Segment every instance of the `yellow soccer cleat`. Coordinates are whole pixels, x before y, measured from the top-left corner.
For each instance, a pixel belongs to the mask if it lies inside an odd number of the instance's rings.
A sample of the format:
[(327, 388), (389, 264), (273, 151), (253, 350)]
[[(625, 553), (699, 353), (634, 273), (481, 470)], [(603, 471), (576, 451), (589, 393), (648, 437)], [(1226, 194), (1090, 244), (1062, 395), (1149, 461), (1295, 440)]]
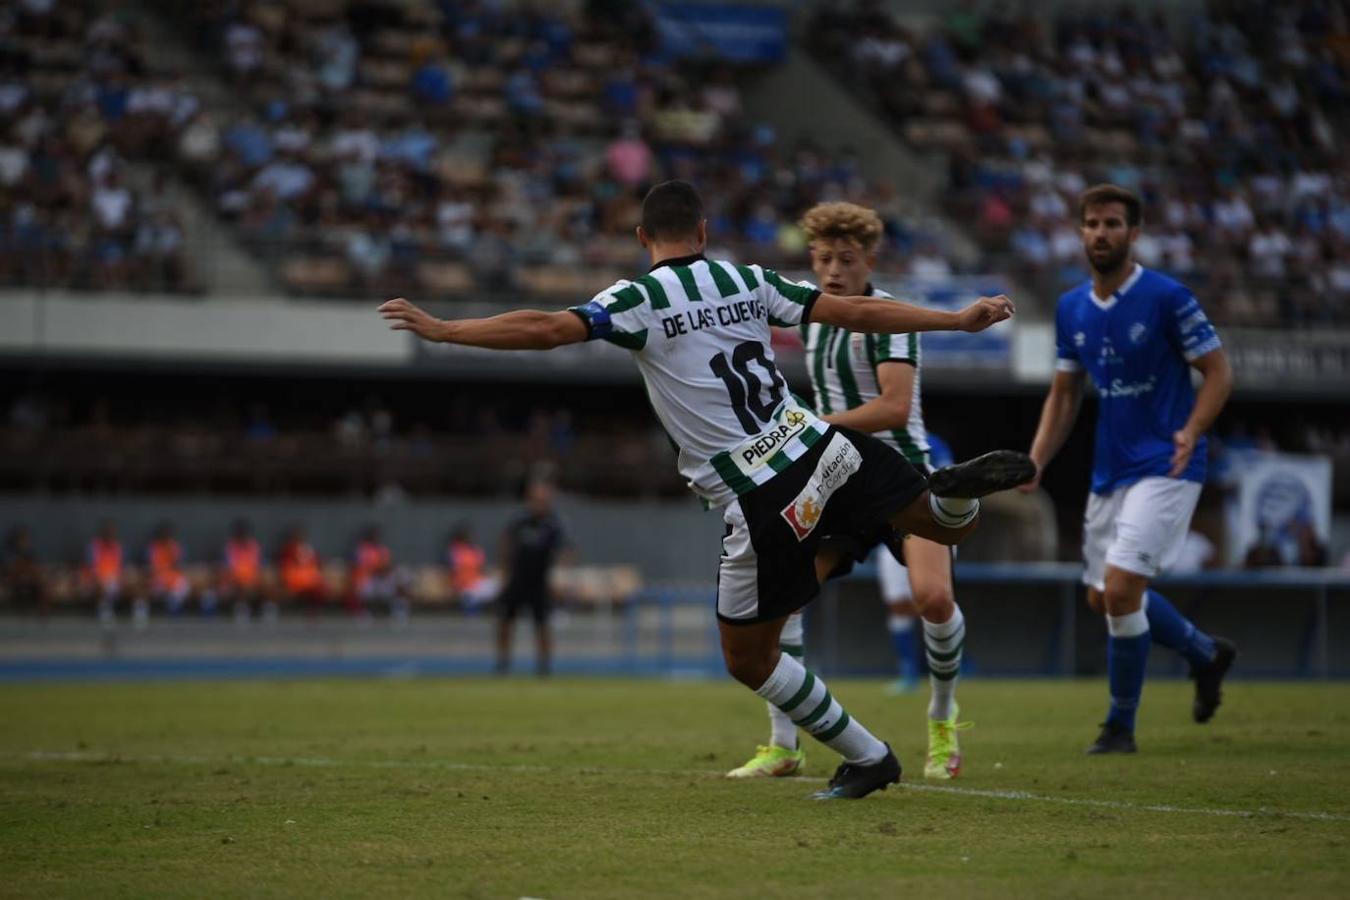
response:
[(959, 709), (954, 707), (952, 718), (945, 720), (928, 720), (929, 735), (928, 750), (924, 771), (925, 779), (950, 780), (959, 774), (962, 764), (962, 756), (957, 732), (971, 728), (974, 723), (964, 722), (958, 723)]
[(803, 749), (792, 750), (776, 745), (758, 747), (755, 756), (743, 765), (727, 773), (727, 778), (785, 777), (797, 774), (805, 764), (805, 754)]

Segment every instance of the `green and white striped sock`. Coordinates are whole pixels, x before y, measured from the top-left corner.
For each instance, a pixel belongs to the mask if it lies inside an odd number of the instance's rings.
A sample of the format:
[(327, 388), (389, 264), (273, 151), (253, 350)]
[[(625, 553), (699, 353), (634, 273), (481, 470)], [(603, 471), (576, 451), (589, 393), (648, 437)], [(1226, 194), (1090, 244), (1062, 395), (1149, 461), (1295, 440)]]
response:
[[(771, 744), (793, 750), (798, 749), (798, 739), (797, 726), (789, 716), (770, 701), (767, 705), (771, 728)], [(780, 635), (780, 649), (782, 653), (792, 657), (801, 663), (804, 651), (802, 613), (798, 612), (788, 616)]]
[(841, 755), (847, 763), (870, 765), (883, 759), (887, 752), (886, 746), (850, 716), (832, 696), (824, 683), (788, 653), (781, 653), (775, 670), (756, 693), (775, 705), (797, 725)]
[(952, 616), (945, 622), (935, 624), (924, 620), (923, 625), (926, 659), (930, 674), (931, 696), (928, 714), (930, 719), (940, 721), (950, 719), (953, 713), (956, 686), (960, 670), (965, 633), (964, 618), (960, 607), (956, 605)]

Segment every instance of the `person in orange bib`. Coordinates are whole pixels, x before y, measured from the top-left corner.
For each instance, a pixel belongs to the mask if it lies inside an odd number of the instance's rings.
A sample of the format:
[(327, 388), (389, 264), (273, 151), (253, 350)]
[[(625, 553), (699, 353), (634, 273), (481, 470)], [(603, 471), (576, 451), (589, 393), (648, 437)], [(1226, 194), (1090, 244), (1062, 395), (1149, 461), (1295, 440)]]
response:
[(223, 599), (232, 606), (235, 622), (242, 624), (247, 622), (255, 608), (259, 608), (264, 619), (271, 620), (276, 618), (276, 603), (265, 595), (263, 583), (263, 560), (261, 546), (253, 535), (248, 520), (240, 519), (235, 522), (223, 549), (220, 585)]
[(169, 613), (175, 615), (181, 612), (190, 594), (190, 586), (183, 569), (183, 552), (181, 544), (175, 537), (173, 525), (166, 521), (158, 526), (147, 549), (147, 562), (149, 573), (149, 592), (152, 599), (163, 603)]
[(447, 552), (451, 585), (456, 597), (472, 612), (484, 606), (495, 597), (499, 586), (499, 580), (486, 572), (486, 555), (483, 549), (473, 541), (471, 529), (465, 524), (461, 524), (453, 531)]
[(372, 524), (366, 528), (354, 551), (351, 573), (353, 611), (367, 615), (372, 604), (385, 604), (389, 608), (391, 619), (395, 624), (405, 624), (409, 614), (407, 579), (394, 565), (390, 548), (383, 542), (379, 527)]
[(123, 591), (123, 553), (114, 523), (105, 520), (88, 546), (84, 578), (96, 602), (98, 618), (106, 625), (115, 620), (115, 606)]
[(288, 598), (305, 602), (312, 612), (318, 605), (327, 602), (328, 594), (323, 578), (319, 558), (306, 539), (305, 530), (301, 527), (295, 527), (289, 532), (278, 557), (279, 574), (283, 590)]

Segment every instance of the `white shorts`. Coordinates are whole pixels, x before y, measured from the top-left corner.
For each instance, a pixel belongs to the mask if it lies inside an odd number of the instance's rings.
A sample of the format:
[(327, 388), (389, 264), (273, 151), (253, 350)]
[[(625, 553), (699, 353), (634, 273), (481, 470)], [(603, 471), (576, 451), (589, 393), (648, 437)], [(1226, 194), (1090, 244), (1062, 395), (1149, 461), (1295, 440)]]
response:
[(912, 599), (912, 592), (906, 567), (899, 562), (886, 546), (877, 547), (876, 554), (877, 576), (883, 602), (894, 603)]
[(1084, 570), (1083, 583), (1104, 591), (1105, 566), (1109, 565), (1151, 578), (1174, 564), (1181, 550), (1202, 486), (1196, 482), (1164, 477), (1149, 477), (1106, 495), (1091, 494), (1086, 508), (1083, 540)]

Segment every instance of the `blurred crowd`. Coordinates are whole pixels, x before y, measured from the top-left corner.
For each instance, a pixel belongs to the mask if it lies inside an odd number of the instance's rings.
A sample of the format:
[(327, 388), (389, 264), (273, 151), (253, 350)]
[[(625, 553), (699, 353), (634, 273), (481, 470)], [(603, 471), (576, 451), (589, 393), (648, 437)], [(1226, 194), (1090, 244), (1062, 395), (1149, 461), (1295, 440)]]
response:
[[(180, 291), (199, 287), (182, 211), (185, 181), (225, 224), (295, 293), (523, 293), (576, 297), (641, 265), (631, 234), (645, 187), (669, 176), (695, 180), (708, 200), (713, 252), (778, 265), (800, 262), (805, 244), (795, 219), (815, 201), (847, 199), (877, 207), (887, 226), (883, 265), (917, 275), (949, 274), (950, 248), (888, 181), (866, 179), (856, 152), (826, 138), (789, 145), (743, 107), (744, 66), (667, 55), (647, 5), (612, 0), (509, 6), (485, 0), (212, 0), (191, 4), (149, 0), (135, 12), (95, 0), (9, 0), (0, 6), (0, 283)], [(915, 25), (878, 0), (819, 6), (802, 32), (810, 49), (896, 127), (907, 143), (946, 162), (948, 212), (979, 239), (982, 269), (1009, 269), (1047, 298), (1085, 276), (1075, 220), (1075, 196), (1089, 183), (1107, 179), (1140, 190), (1148, 205), (1139, 259), (1187, 280), (1222, 324), (1315, 326), (1350, 322), (1350, 159), (1339, 149), (1346, 134), (1350, 16), (1346, 0), (1223, 0), (1178, 25), (1131, 5), (1071, 8), (1054, 18), (1011, 13), (1011, 5), (961, 0), (935, 22)], [(174, 68), (147, 35), (182, 41), (202, 61), (187, 74)]]
[(148, 3), (207, 63), (200, 68), (229, 90), (196, 91), (146, 49), (145, 23), (126, 12), (100, 13), (103, 3), (20, 0), (0, 12), (4, 85), (0, 89), (0, 179), (8, 189), (0, 274), (10, 283), (92, 287), (190, 288), (183, 222), (165, 198), (164, 176), (190, 181), (245, 243), (270, 263), (286, 288), (301, 293), (520, 291), (575, 296), (627, 273), (641, 258), (631, 235), (646, 186), (668, 177), (687, 177), (703, 186), (720, 252), (764, 261), (799, 260), (805, 245), (795, 219), (820, 199), (866, 200), (886, 220), (891, 265), (948, 268), (940, 237), (921, 225), (889, 182), (867, 182), (851, 149), (822, 142), (785, 146), (770, 128), (743, 115), (739, 70), (721, 63), (680, 61), (663, 54), (650, 13), (640, 4), (600, 1), (509, 9), (491, 2), (214, 0), (196, 4)]
[(676, 176), (698, 181), (711, 202), (712, 232), (730, 253), (797, 260), (804, 246), (794, 220), (818, 199), (870, 199), (885, 214), (892, 243), (903, 249), (930, 242), (910, 221), (893, 187), (863, 180), (856, 156), (844, 148), (810, 144), (784, 148), (771, 129), (743, 116), (738, 72), (725, 65), (681, 62), (663, 55), (649, 12), (640, 4), (600, 2), (508, 8), (489, 2), (305, 3), (217, 0), (183, 12), (197, 44), (235, 89), (241, 108), (218, 114), (184, 158), (219, 210), (260, 253), (285, 256), (281, 274), (293, 290), (324, 292), (346, 289), (499, 290), (575, 293), (590, 269), (626, 271), (641, 260), (632, 235), (643, 193), (653, 182)]
[(37, 0), (0, 4), (0, 284), (60, 285), (86, 288), (183, 290), (191, 287), (185, 256), (185, 236), (181, 217), (166, 192), (164, 170), (151, 161), (168, 156), (174, 141), (200, 116), (200, 102), (175, 73), (153, 71), (147, 66), (143, 39), (130, 21), (115, 13), (93, 14), (87, 4)]
[(1305, 326), (1350, 323), (1350, 157), (1344, 153), (1350, 85), (1350, 5), (1342, 0), (1222, 0), (1199, 10), (1180, 31), (1170, 27), (1161, 8), (1145, 13), (1136, 4), (1069, 6), (1056, 17), (1013, 13), (1009, 4), (955, 3), (934, 27), (909, 28), (882, 2), (821, 5), (807, 31), (812, 51), (890, 119), (910, 144), (948, 159), (950, 211), (972, 224), (985, 250), (1052, 296), (1087, 276), (1076, 227), (1076, 196), (1089, 184), (1107, 180), (1136, 189), (1146, 198), (1145, 232), (1136, 248), (1140, 260), (1192, 283), (1215, 318), (1227, 324)]
[(136, 627), (145, 627), (152, 614), (217, 616), (226, 614), (241, 624), (275, 621), (282, 609), (301, 610), (312, 616), (331, 609), (364, 619), (380, 614), (399, 626), (407, 621), (414, 598), (423, 604), (478, 610), (494, 598), (500, 581), (468, 525), (458, 524), (447, 537), (442, 560), (436, 565), (413, 567), (397, 561), (377, 525), (366, 526), (356, 537), (346, 558), (324, 559), (309, 542), (304, 526), (291, 527), (274, 549), (264, 549), (247, 520), (235, 521), (219, 548), (185, 548), (170, 521), (160, 523), (139, 547), (124, 543), (114, 522), (103, 522), (79, 560), (41, 559), (26, 526), (12, 526), (0, 551), (0, 606), (45, 615), (58, 608), (92, 610), (106, 625), (127, 617)]

